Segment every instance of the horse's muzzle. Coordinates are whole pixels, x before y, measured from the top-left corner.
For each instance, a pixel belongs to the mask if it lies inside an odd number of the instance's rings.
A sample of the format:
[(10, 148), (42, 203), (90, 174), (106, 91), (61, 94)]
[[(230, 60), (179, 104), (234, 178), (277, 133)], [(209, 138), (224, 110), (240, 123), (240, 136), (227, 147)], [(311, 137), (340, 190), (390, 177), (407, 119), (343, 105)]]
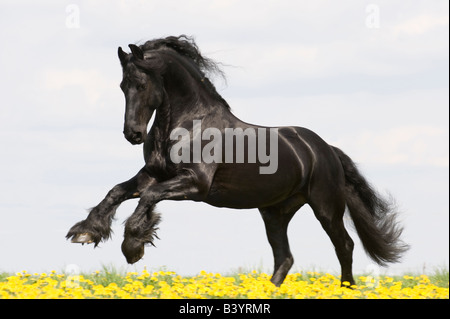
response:
[(145, 137), (143, 133), (141, 132), (128, 131), (124, 131), (125, 138), (132, 144), (135, 145), (143, 143)]

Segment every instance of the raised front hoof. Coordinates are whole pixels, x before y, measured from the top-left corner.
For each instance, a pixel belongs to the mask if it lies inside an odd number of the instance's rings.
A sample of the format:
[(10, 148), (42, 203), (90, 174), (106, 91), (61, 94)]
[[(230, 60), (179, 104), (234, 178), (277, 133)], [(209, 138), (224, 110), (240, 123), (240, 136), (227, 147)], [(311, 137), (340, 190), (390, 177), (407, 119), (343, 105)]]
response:
[(76, 243), (87, 244), (94, 243), (96, 248), (100, 242), (109, 238), (110, 230), (107, 228), (102, 229), (98, 227), (93, 227), (87, 220), (83, 220), (83, 221), (76, 223), (69, 231), (66, 236), (66, 238), (71, 240), (72, 243)]
[(121, 247), (124, 256), (129, 264), (133, 264), (140, 260), (144, 255), (145, 250), (144, 245), (143, 243), (137, 240), (133, 239), (125, 239), (122, 244)]
[(74, 243), (89, 244), (94, 243), (94, 240), (91, 234), (87, 233), (83, 233), (79, 234), (76, 234), (72, 237), (71, 242)]

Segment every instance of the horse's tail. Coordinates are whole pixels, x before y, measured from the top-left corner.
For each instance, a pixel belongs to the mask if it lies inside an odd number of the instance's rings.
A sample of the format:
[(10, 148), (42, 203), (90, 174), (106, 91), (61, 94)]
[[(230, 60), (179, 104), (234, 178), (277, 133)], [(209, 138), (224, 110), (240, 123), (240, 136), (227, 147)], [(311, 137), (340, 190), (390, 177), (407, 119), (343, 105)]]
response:
[(392, 199), (389, 201), (379, 196), (358, 170), (354, 162), (346, 154), (336, 147), (333, 147), (341, 162), (344, 170), (345, 178), (345, 190), (346, 204), (349, 211), (357, 232), (368, 255), (378, 264), (384, 266), (388, 263), (394, 262), (398, 262), (401, 256), (409, 247), (399, 239), (403, 229), (398, 224), (396, 220), (396, 213), (393, 207)]

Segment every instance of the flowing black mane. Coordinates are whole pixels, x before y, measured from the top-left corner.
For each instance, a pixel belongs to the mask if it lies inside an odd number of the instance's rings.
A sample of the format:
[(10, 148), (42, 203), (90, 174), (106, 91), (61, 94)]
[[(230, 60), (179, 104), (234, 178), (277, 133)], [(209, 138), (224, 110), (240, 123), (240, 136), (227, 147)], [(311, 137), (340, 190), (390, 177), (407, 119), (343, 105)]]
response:
[(143, 51), (157, 50), (163, 47), (170, 48), (174, 50), (183, 56), (190, 58), (198, 67), (203, 73), (210, 74), (218, 74), (221, 76), (225, 76), (217, 63), (210, 59), (202, 56), (198, 47), (193, 39), (185, 35), (182, 35), (177, 37), (173, 36), (170, 36), (166, 38), (157, 39), (148, 41), (141, 46), (140, 46)]
[[(217, 75), (224, 79), (225, 79), (225, 75), (219, 66), (219, 64), (211, 59), (204, 56), (201, 53), (193, 38), (184, 35), (179, 36), (171, 36), (164, 38), (150, 40), (139, 46), (144, 53), (153, 51), (157, 51), (167, 49), (171, 49), (180, 55), (187, 58), (195, 66), (198, 71), (200, 76), (198, 80), (204, 83), (207, 90), (225, 106), (229, 109), (230, 107), (228, 104), (217, 91), (215, 87), (207, 76), (212, 76)], [(146, 59), (140, 60), (134, 59), (133, 62), (142, 69), (146, 70), (150, 69), (154, 70), (164, 68), (164, 61), (156, 59)]]

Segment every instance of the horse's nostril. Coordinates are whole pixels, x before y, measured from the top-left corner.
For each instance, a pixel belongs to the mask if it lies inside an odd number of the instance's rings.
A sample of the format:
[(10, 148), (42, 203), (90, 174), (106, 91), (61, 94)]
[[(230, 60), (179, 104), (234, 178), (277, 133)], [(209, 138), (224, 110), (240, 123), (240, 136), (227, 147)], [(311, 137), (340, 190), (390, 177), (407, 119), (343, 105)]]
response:
[(134, 144), (138, 144), (143, 142), (143, 136), (141, 132), (127, 131), (129, 132), (124, 132), (125, 137), (130, 143)]
[(132, 139), (136, 140), (137, 142), (139, 139), (139, 142), (142, 138), (142, 133), (138, 132), (134, 132), (132, 135)]

